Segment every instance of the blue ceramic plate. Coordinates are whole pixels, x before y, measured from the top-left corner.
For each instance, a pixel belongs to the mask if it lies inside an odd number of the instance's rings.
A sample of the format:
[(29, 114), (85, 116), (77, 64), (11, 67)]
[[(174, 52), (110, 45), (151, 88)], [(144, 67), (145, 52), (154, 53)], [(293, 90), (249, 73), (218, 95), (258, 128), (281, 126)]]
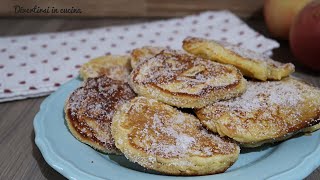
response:
[(136, 164), (130, 162), (122, 156), (108, 155), (101, 154), (88, 146), (76, 140), (70, 133), (65, 125), (63, 108), (65, 101), (69, 94), (81, 84), (81, 80), (75, 79), (64, 85), (58, 90), (47, 98), (41, 105), (40, 110), (34, 120), (34, 127), (36, 136), (35, 141), (45, 159), (53, 168), (66, 177), (70, 179), (81, 179), (85, 180), (92, 179), (139, 179), (137, 180), (150, 179), (154, 180), (161, 179), (196, 179), (203, 180), (208, 179), (212, 180), (219, 179), (283, 179), (301, 179), (307, 176), (320, 165), (320, 131), (316, 132), (309, 136), (304, 136), (296, 137), (281, 143), (253, 149), (242, 149), (238, 161), (224, 173), (215, 175), (192, 177), (187, 177), (167, 176), (148, 171)]

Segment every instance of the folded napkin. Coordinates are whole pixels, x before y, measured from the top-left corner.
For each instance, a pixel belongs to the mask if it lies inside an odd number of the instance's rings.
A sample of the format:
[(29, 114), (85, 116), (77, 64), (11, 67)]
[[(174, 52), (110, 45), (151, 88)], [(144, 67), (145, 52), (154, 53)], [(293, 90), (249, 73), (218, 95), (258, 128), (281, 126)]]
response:
[(111, 54), (128, 54), (132, 49), (147, 45), (162, 46), (166, 46), (175, 49), (181, 49), (183, 39), (188, 36), (193, 36), (226, 41), (254, 51), (270, 55), (272, 49), (280, 46), (277, 42), (266, 38), (249, 27), (235, 15), (228, 11), (211, 11), (195, 15), (187, 16), (183, 18), (179, 18), (132, 25), (116, 26), (101, 28), (66, 32), (7, 37), (0, 38), (0, 102), (26, 98), (46, 95), (57, 89), (60, 85), (73, 78), (78, 76), (78, 71), (82, 64), (95, 57)]

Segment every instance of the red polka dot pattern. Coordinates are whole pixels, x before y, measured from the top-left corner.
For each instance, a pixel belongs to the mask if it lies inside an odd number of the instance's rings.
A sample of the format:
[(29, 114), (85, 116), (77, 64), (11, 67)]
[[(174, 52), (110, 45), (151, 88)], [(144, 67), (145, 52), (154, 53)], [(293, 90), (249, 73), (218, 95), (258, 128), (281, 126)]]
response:
[(35, 74), (36, 72), (36, 70), (30, 70), (31, 75), (32, 74)]
[(59, 87), (60, 85), (60, 83), (54, 83), (55, 88), (56, 87)]
[(9, 89), (4, 89), (3, 92), (6, 93), (11, 93), (13, 92)]
[(37, 88), (33, 86), (31, 86), (30, 85), (29, 90), (37, 90)]
[(20, 65), (21, 67), (25, 67), (26, 65), (26, 63), (21, 63)]
[(184, 38), (188, 36), (194, 36), (226, 41), (230, 43), (262, 53), (270, 54), (272, 49), (280, 45), (276, 42), (266, 38), (249, 27), (241, 20), (238, 17), (227, 11), (217, 11), (215, 12), (206, 12), (193, 15), (182, 18), (131, 25), (117, 26), (83, 30), (78, 31), (54, 33), (31, 35), (15, 37), (4, 37), (0, 38), (0, 74), (1, 78), (0, 91), (0, 102), (5, 101), (48, 94), (58, 88), (64, 83), (78, 76), (78, 71), (82, 64), (95, 57), (113, 54), (126, 54), (130, 53), (132, 49), (147, 45), (169, 47), (173, 49), (181, 49), (181, 43)]

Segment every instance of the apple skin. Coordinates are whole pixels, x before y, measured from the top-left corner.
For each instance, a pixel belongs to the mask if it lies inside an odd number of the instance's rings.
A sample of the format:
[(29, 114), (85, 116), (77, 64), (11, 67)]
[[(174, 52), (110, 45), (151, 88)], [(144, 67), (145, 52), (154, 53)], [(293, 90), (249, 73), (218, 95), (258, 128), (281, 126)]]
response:
[(315, 70), (320, 71), (320, 1), (314, 1), (309, 4), (305, 7), (302, 10), (295, 19), (290, 31), (290, 46), (293, 53), (296, 58), (303, 64), (311, 69)]
[(289, 33), (291, 25), (294, 19), (294, 18), (304, 6), (310, 2), (312, 1), (310, 0), (265, 0), (264, 3), (264, 13), (265, 21), (267, 25), (268, 29), (273, 37), (284, 39), (288, 40), (289, 36)]

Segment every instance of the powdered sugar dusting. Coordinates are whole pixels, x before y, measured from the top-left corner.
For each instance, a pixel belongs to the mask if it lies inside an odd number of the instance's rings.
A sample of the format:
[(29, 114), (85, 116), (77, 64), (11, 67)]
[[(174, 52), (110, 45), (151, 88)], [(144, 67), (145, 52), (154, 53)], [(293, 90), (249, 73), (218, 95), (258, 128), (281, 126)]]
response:
[(183, 158), (187, 156), (211, 156), (215, 154), (226, 154), (234, 152), (236, 145), (230, 142), (225, 141), (218, 136), (211, 134), (202, 127), (198, 119), (189, 114), (183, 113), (174, 108), (159, 102), (154, 102), (150, 103), (148, 98), (140, 97), (134, 99), (134, 101), (131, 105), (131, 109), (128, 113), (128, 122), (127, 127), (131, 129), (132, 133), (129, 135), (131, 143), (143, 149), (148, 154), (168, 158)]
[(252, 59), (250, 60), (266, 61), (270, 61), (271, 59), (267, 56), (263, 54), (255, 52), (251, 50), (240, 47), (229, 43), (224, 41), (219, 41), (217, 42), (225, 48), (245, 58)]
[(85, 79), (87, 79), (87, 77), (91, 77), (91, 78), (100, 76), (105, 75), (112, 79), (122, 81), (127, 81), (127, 79), (131, 71), (131, 68), (129, 64), (130, 58), (129, 56), (125, 56), (109, 55), (110, 56), (105, 56), (94, 59), (86, 63), (81, 67), (80, 71), (80, 75)]
[(146, 46), (143, 47), (135, 49), (131, 52), (132, 59), (131, 60), (131, 64), (134, 69), (136, 67), (144, 61), (153, 57), (158, 54), (162, 51), (169, 48), (162, 47)]
[(301, 88), (296, 84), (291, 83), (287, 83), (283, 81), (275, 81), (259, 82), (255, 82), (249, 81), (247, 91), (241, 96), (231, 100), (227, 101), (222, 101), (216, 104), (225, 105), (232, 109), (240, 109), (247, 112), (253, 111), (258, 109), (269, 108), (273, 106), (273, 105), (286, 106), (294, 107), (298, 105), (298, 103), (302, 100), (301, 93)]
[(186, 93), (194, 95), (205, 95), (212, 91), (212, 89), (217, 87), (222, 88), (231, 84), (239, 82), (239, 77), (243, 78), (234, 67), (220, 64), (187, 54), (180, 51), (168, 50), (163, 50), (162, 52), (140, 64), (131, 74), (131, 78), (132, 82), (145, 85), (147, 84), (157, 86), (162, 89), (167, 90), (173, 93)]
[(113, 138), (111, 136), (110, 127), (112, 118), (118, 106), (122, 104), (135, 97), (135, 93), (131, 89), (128, 84), (108, 78), (107, 76), (103, 76), (95, 78), (90, 78), (85, 82), (84, 82), (83, 86), (75, 90), (71, 95), (66, 105), (67, 115), (75, 129), (84, 137), (82, 138), (88, 138), (104, 146), (108, 149), (115, 149)]
[(242, 143), (249, 143), (266, 142), (266, 140), (282, 138), (290, 133), (299, 131), (301, 129), (317, 123), (315, 119), (319, 118), (320, 106), (320, 92), (318, 89), (308, 85), (293, 78), (287, 78), (280, 81), (255, 82), (249, 81), (247, 90), (242, 96), (229, 100), (215, 103), (196, 112), (198, 116), (206, 126), (222, 135), (226, 135), (233, 138)]

